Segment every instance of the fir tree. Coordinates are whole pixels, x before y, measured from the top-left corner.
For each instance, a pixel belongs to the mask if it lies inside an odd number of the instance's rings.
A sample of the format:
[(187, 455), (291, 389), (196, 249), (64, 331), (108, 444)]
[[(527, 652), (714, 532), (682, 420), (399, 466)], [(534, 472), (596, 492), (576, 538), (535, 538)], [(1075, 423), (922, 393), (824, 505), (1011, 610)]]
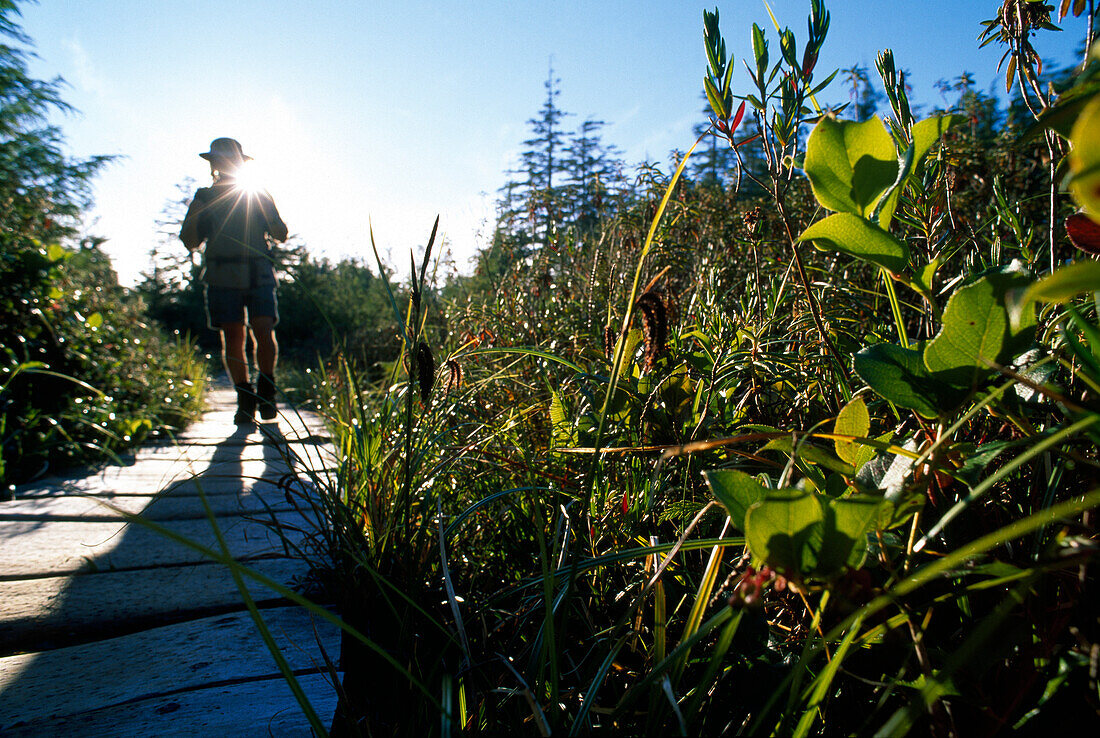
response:
[(621, 188), (623, 163), (616, 147), (603, 145), (600, 134), (605, 121), (590, 118), (585, 120), (571, 138), (565, 152), (567, 156), (566, 167), (569, 177), (567, 188), (566, 206), (571, 215), (572, 224), (582, 230), (594, 227), (606, 207), (610, 205), (608, 201)]
[(533, 240), (546, 246), (553, 244), (557, 228), (567, 214), (563, 211), (566, 203), (564, 182), (557, 177), (568, 173), (567, 162), (564, 153), (566, 134), (562, 127), (562, 120), (567, 114), (558, 107), (556, 99), (560, 93), (560, 79), (555, 78), (552, 67), (545, 82), (546, 98), (538, 116), (527, 121), (533, 135), (522, 143), (526, 147), (521, 156), (522, 169), (527, 178), (524, 196), (526, 202)]

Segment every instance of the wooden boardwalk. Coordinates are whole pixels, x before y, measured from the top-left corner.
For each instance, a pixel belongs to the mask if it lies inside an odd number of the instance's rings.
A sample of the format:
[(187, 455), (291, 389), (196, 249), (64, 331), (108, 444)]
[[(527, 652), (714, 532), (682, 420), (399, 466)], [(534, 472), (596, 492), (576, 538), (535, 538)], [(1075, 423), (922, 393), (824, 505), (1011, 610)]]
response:
[[(208, 412), (174, 442), (145, 446), (125, 461), (93, 473), (50, 478), (17, 490), (14, 501), (0, 502), (0, 736), (309, 735), (309, 726), (246, 610), (242, 596), (227, 567), (100, 504), (105, 501), (215, 550), (219, 545), (207, 513), (209, 508), (233, 558), (284, 584), (301, 584), (309, 568), (292, 550), (314, 546), (317, 525), (300, 503), (311, 492), (306, 470), (321, 471), (333, 462), (318, 417), (284, 412), (266, 431), (237, 429), (232, 423), (233, 390), (215, 386), (207, 395)], [(339, 658), (339, 631), (259, 585), (247, 585), (276, 641), (324, 723), (331, 719), (337, 699), (325, 667), (325, 655), (334, 662)]]

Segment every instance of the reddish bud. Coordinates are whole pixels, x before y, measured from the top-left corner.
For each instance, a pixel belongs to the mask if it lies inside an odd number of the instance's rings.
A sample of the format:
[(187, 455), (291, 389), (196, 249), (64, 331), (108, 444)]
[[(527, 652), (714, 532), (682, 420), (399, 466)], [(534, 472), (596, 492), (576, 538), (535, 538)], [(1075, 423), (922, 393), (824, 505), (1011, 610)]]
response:
[(811, 54), (809, 47), (807, 48), (804, 54), (802, 69), (803, 78), (810, 78), (817, 61), (817, 54)]

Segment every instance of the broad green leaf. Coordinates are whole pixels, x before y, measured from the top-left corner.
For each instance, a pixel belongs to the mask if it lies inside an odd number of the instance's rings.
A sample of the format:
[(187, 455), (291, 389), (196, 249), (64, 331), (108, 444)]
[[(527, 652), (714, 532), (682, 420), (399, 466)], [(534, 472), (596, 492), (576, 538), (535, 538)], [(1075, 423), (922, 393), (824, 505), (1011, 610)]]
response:
[(85, 322), (92, 330), (98, 329), (103, 323), (103, 317), (101, 313), (95, 312), (87, 317)]
[(1028, 438), (1010, 440), (1004, 439), (997, 440), (974, 447), (968, 444), (955, 444), (958, 449), (962, 452), (963, 462), (955, 471), (957, 475), (971, 485), (977, 485), (985, 475), (985, 470), (1000, 454), (1009, 449), (1031, 443)]
[(713, 494), (726, 509), (735, 528), (741, 531), (745, 531), (745, 514), (749, 507), (764, 498), (768, 490), (749, 474), (734, 469), (715, 469), (704, 471), (704, 476)]
[[(862, 397), (856, 397), (843, 408), (838, 415), (833, 432), (839, 435), (849, 435), (864, 438), (870, 434), (870, 419), (866, 404)], [(844, 440), (835, 440), (835, 449), (838, 457), (858, 469), (875, 455), (875, 449), (871, 447)]]
[(1005, 299), (1008, 290), (1027, 279), (1021, 272), (1001, 272), (985, 275), (974, 283), (955, 291), (944, 310), (942, 329), (924, 350), (924, 362), (929, 371), (939, 380), (958, 388), (970, 388), (991, 372), (990, 362), (1005, 364), (1030, 344), (1034, 325), (1034, 310), (1026, 309), (1016, 330), (1011, 330)]
[(864, 122), (840, 121), (826, 116), (815, 126), (808, 139), (804, 167), (816, 199), (826, 208), (835, 212), (865, 216), (869, 215), (882, 195), (896, 180), (899, 168), (897, 151), (892, 138), (879, 118), (875, 117)]
[(932, 147), (950, 127), (962, 122), (965, 118), (958, 115), (946, 115), (925, 119), (914, 124), (912, 131), (914, 153), (913, 164), (914, 169), (919, 165)]
[(1070, 141), (1072, 146), (1069, 156), (1070, 168), (1073, 174), (1069, 187), (1072, 196), (1091, 218), (1100, 221), (1100, 95), (1096, 95), (1081, 111), (1071, 129)]
[(818, 250), (838, 250), (882, 267), (895, 274), (902, 273), (908, 268), (909, 250), (905, 243), (895, 238), (876, 224), (861, 217), (848, 213), (835, 213), (813, 224), (802, 233), (798, 241), (812, 240)]
[(825, 512), (813, 493), (790, 490), (769, 491), (764, 499), (751, 506), (745, 514), (746, 540), (754, 556), (765, 561), (768, 565), (791, 574), (805, 574), (813, 571), (817, 565), (817, 556), (824, 531)]
[(831, 498), (838, 498), (848, 493), (851, 488), (845, 478), (838, 474), (831, 474), (827, 477), (824, 490), (824, 494)]
[(1080, 78), (1074, 86), (1060, 94), (1056, 105), (1042, 113), (1037, 120), (1026, 129), (1019, 140), (1020, 143), (1025, 143), (1039, 136), (1046, 129), (1052, 129), (1064, 138), (1069, 139), (1072, 135), (1073, 125), (1086, 106), (1100, 94), (1100, 79), (1095, 78), (1084, 83)]
[(932, 418), (951, 412), (962, 398), (960, 393), (933, 378), (924, 363), (921, 351), (890, 344), (879, 343), (868, 347), (855, 354), (853, 367), (856, 374), (880, 396), (899, 406), (913, 410), (925, 417)]
[(906, 523), (918, 512), (922, 509), (926, 499), (922, 494), (916, 493), (907, 495), (892, 501), (884, 499), (882, 505), (879, 509), (877, 515), (876, 527), (881, 530), (897, 528)]
[(861, 567), (866, 556), (866, 534), (876, 526), (880, 510), (888, 504), (883, 498), (869, 495), (856, 495), (831, 501), (827, 506), (826, 531), (819, 560), (819, 570), (837, 571), (846, 565), (852, 568)]
[(927, 346), (924, 355), (925, 366), (938, 378), (956, 387), (971, 387), (990, 372), (988, 361), (997, 361), (1003, 349), (1008, 329), (1008, 316), (1006, 310), (997, 301), (993, 284), (984, 277), (975, 283), (957, 290), (948, 301), (943, 317), (943, 325), (939, 333)]
[(932, 259), (928, 264), (914, 271), (912, 281), (912, 285), (922, 294), (931, 296), (934, 291), (934, 286), (935, 274), (940, 264), (939, 257)]
[(1080, 293), (1100, 291), (1100, 261), (1084, 260), (1060, 268), (1049, 275), (1031, 285), (1024, 294), (1022, 301), (1025, 305), (1034, 301), (1050, 302), (1064, 304)]

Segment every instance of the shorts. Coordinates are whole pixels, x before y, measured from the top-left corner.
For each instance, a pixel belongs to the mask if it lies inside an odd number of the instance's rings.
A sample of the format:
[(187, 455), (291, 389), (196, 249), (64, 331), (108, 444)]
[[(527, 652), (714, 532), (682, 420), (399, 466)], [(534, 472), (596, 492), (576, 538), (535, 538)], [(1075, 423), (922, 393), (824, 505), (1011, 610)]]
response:
[(249, 324), (252, 317), (273, 317), (273, 324), (277, 324), (279, 319), (277, 301), (274, 284), (254, 286), (250, 289), (242, 289), (204, 285), (204, 294), (208, 326), (217, 331), (225, 323), (238, 323)]

